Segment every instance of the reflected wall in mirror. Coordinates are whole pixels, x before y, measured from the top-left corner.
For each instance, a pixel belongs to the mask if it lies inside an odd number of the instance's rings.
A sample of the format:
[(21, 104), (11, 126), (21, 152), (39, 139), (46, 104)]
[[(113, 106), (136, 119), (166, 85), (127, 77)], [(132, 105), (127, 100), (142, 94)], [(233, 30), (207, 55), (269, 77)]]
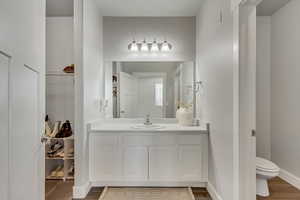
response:
[(107, 62), (105, 65), (105, 95), (108, 102), (108, 106), (106, 110), (106, 117), (111, 118), (144, 118), (147, 114), (154, 118), (176, 118), (176, 112), (180, 104), (189, 107), (194, 111), (194, 62)]

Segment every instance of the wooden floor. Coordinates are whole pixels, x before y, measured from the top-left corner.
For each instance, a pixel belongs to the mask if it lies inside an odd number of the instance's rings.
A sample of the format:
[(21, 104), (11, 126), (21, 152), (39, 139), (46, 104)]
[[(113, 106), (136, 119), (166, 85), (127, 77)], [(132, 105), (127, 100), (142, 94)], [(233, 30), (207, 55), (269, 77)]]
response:
[[(270, 192), (271, 194), (270, 196), (265, 198), (263, 197), (257, 197), (257, 200), (300, 200), (300, 191), (281, 179), (280, 178), (276, 178), (269, 181)], [(73, 182), (71, 181), (66, 182), (50, 181), (46, 181), (46, 200), (72, 200), (72, 190)], [(210, 200), (208, 193), (206, 189), (200, 188), (193, 188), (193, 192), (196, 200)], [(92, 188), (85, 200), (98, 200), (102, 192), (103, 188)]]
[(297, 189), (286, 182), (279, 178), (275, 178), (269, 181), (270, 196), (268, 197), (257, 197), (257, 200), (300, 200), (300, 190)]
[[(73, 182), (71, 181), (66, 182), (58, 181), (47, 181), (46, 184), (46, 200), (71, 200), (72, 198), (72, 190)], [(211, 200), (207, 191), (203, 188), (193, 188), (193, 192), (195, 197), (195, 200)], [(98, 200), (100, 197), (103, 188), (92, 188), (88, 195), (84, 200)]]

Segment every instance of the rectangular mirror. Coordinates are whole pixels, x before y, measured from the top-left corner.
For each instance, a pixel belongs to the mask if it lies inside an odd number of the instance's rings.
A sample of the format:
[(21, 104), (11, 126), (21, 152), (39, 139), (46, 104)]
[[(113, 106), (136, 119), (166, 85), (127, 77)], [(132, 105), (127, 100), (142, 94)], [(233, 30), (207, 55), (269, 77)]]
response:
[(195, 108), (195, 96), (194, 92), (195, 78), (195, 67), (194, 62), (107, 62), (105, 65), (105, 98), (107, 102), (106, 113), (106, 118), (143, 118), (147, 115), (149, 115), (153, 118), (175, 118), (177, 109), (181, 105), (190, 107), (194, 112)]

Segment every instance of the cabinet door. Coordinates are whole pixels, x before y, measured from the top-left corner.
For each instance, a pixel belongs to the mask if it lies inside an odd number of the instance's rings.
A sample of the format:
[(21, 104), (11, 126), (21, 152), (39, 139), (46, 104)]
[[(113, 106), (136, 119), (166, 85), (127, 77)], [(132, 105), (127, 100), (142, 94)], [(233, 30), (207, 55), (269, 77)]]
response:
[(178, 162), (178, 152), (176, 146), (157, 146), (155, 147), (150, 147), (149, 150), (149, 179), (152, 181), (168, 181), (177, 180), (178, 178), (178, 166), (177, 168)]
[(148, 178), (148, 151), (147, 147), (132, 147), (128, 146), (130, 147), (124, 147), (123, 156), (124, 167), (123, 171), (124, 179), (130, 181), (146, 181)]
[(201, 146), (197, 145), (182, 145), (184, 146), (179, 146), (179, 160), (180, 176), (182, 181), (201, 181), (202, 175), (202, 151)]
[(91, 179), (100, 181), (98, 180), (104, 181), (121, 180), (121, 153), (120, 149), (118, 145), (118, 137), (116, 136), (92, 136), (91, 139), (91, 144)]

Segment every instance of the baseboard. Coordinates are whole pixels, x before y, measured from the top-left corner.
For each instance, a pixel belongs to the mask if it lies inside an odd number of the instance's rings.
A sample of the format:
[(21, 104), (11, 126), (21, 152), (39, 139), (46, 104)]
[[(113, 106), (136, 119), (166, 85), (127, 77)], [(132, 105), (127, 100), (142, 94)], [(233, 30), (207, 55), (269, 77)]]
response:
[(142, 186), (147, 187), (206, 187), (206, 182), (200, 182), (194, 181), (196, 182), (186, 181), (174, 181), (170, 182), (162, 181), (102, 181), (104, 182), (98, 181), (92, 181), (91, 183), (92, 187), (103, 187), (107, 186), (116, 187), (138, 187)]
[[(81, 186), (74, 186), (73, 189), (73, 199), (83, 199), (85, 198), (92, 187), (93, 186), (106, 186), (107, 184), (107, 182), (95, 182), (89, 183), (91, 182), (87, 182), (87, 183)], [(194, 187), (204, 187), (206, 186), (208, 192), (212, 198), (212, 200), (223, 200), (219, 194), (217, 192), (214, 186), (209, 182), (207, 184), (205, 183), (199, 183), (194, 185)], [(108, 185), (116, 185), (121, 186), (120, 182), (111, 183)], [(173, 186), (179, 186), (183, 184), (173, 184)], [(298, 186), (300, 186), (300, 181), (298, 177), (298, 181)], [(169, 184), (165, 184), (169, 186), (171, 185)], [(128, 183), (125, 185), (128, 186)], [(151, 185), (153, 184), (149, 184), (149, 186)], [(284, 177), (283, 179), (285, 180)], [(132, 184), (135, 185), (137, 184)]]
[(85, 183), (84, 185), (80, 186), (74, 186), (73, 189), (73, 199), (84, 199), (86, 197), (92, 186), (90, 182)]
[(285, 170), (281, 169), (280, 172), (279, 177), (287, 182), (300, 190), (300, 178)]
[(207, 184), (207, 190), (213, 200), (223, 200), (219, 194), (217, 192), (215, 187), (209, 182)]

